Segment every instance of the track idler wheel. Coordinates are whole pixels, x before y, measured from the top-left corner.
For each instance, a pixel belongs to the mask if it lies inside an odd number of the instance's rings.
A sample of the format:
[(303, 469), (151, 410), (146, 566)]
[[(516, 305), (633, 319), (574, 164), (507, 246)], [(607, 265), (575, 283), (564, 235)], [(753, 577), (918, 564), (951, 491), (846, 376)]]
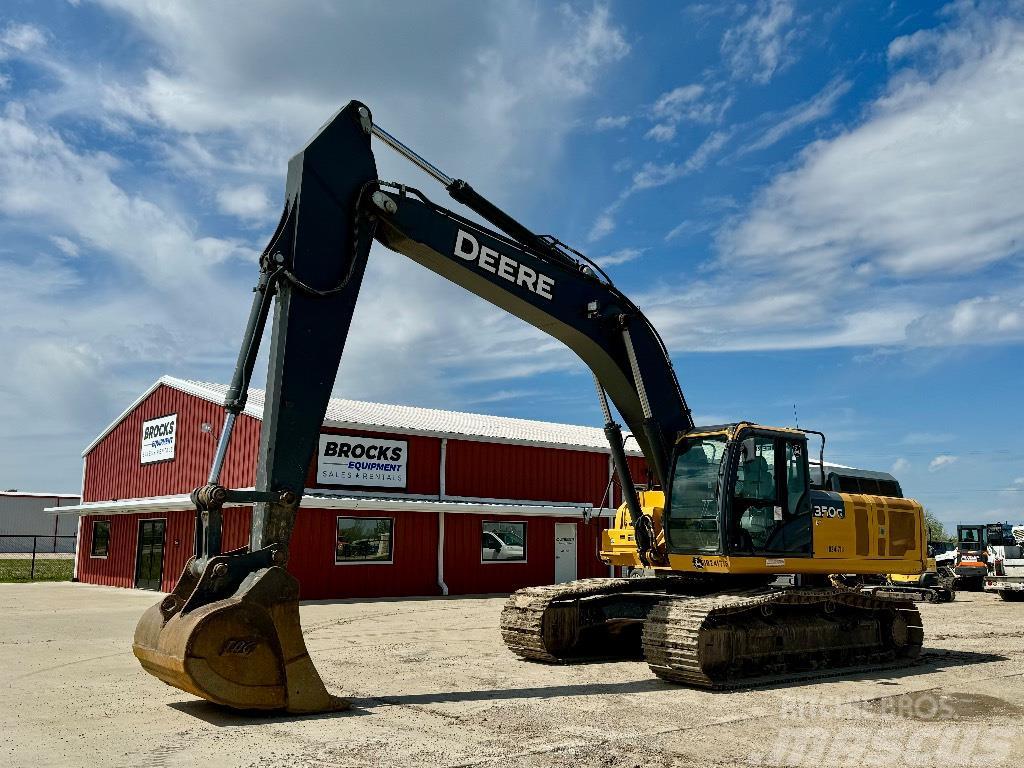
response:
[(299, 582), (282, 567), (272, 566), (247, 574), (230, 596), (190, 608), (194, 595), (220, 566), (223, 575), (227, 565), (211, 561), (200, 578), (192, 575), (188, 565), (173, 593), (143, 614), (135, 633), (133, 650), (145, 670), (172, 686), (218, 704), (242, 710), (283, 710), (293, 713), (312, 713), (348, 709), (349, 703), (328, 693), (309, 656), (302, 637), (298, 604)]

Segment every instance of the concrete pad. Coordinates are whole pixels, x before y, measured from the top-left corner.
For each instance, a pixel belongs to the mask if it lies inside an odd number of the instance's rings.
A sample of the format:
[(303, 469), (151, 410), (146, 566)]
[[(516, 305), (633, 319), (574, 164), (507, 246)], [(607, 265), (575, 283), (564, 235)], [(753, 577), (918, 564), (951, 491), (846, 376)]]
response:
[(143, 672), (131, 654), (131, 638), (137, 619), (159, 594), (67, 583), (0, 585), (0, 764), (14, 766), (432, 766), (629, 766), (722, 765), (852, 766), (1009, 765), (1024, 733), (1024, 603), (1006, 603), (988, 594), (960, 594), (954, 604), (921, 606), (926, 628), (925, 663), (911, 669), (730, 693), (711, 693), (669, 685), (652, 677), (643, 661), (550, 667), (520, 661), (503, 647), (497, 629), (502, 597), (349, 601), (302, 604), (307, 645), (330, 691), (354, 698), (352, 712), (310, 717), (253, 717), (223, 710), (165, 685)]

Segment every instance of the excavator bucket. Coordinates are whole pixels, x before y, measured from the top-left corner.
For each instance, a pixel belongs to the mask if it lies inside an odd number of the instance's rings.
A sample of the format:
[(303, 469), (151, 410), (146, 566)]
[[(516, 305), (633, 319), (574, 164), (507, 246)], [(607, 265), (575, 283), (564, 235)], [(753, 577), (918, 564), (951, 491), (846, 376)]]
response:
[(344, 710), (350, 706), (348, 701), (329, 694), (309, 656), (303, 640), (298, 607), (298, 581), (282, 567), (274, 566), (249, 573), (230, 596), (189, 609), (190, 598), (201, 579), (193, 576), (188, 566), (173, 593), (143, 614), (135, 632), (133, 650), (144, 668), (167, 684), (220, 705), (243, 710), (282, 710), (297, 714)]

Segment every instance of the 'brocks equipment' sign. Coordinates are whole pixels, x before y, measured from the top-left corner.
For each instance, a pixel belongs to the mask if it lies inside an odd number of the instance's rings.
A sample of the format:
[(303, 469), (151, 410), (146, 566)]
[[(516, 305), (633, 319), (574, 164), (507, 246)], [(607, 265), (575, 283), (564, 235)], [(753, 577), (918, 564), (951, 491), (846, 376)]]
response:
[(151, 463), (173, 459), (175, 455), (176, 423), (176, 413), (143, 422), (142, 427), (140, 459), (141, 464)]
[(337, 485), (405, 488), (406, 484), (408, 453), (407, 441), (390, 440), (333, 434), (320, 434), (317, 467), (317, 485)]

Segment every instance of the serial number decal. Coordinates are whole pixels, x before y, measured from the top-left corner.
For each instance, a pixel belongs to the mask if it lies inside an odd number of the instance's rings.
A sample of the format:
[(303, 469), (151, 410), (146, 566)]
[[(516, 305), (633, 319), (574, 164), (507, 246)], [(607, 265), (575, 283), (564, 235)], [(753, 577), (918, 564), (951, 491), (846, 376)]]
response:
[(708, 557), (694, 556), (692, 559), (692, 564), (695, 569), (704, 569), (710, 567), (727, 567), (728, 563), (723, 557)]

